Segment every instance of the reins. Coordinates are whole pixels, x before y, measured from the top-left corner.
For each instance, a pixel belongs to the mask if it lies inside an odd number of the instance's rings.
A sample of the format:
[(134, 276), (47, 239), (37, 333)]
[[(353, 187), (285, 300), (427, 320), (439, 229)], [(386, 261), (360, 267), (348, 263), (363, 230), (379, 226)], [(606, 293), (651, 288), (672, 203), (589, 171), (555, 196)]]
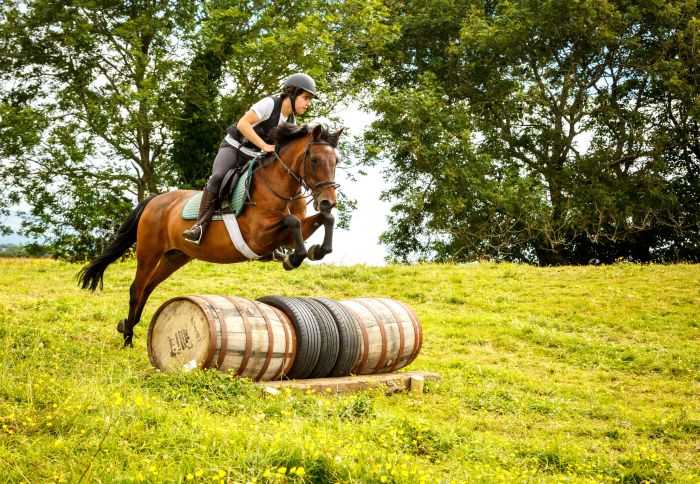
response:
[[(297, 200), (302, 198), (313, 197), (313, 193), (320, 188), (319, 194), (324, 190), (330, 187), (340, 187), (334, 180), (327, 180), (319, 182), (311, 186), (309, 183), (307, 165), (310, 161), (309, 148), (313, 145), (321, 145), (334, 146), (330, 143), (325, 141), (309, 141), (306, 146), (302, 155), (302, 160), (300, 172), (303, 167), (304, 172), (303, 176), (297, 176), (281, 158), (277, 152), (273, 152), (273, 157), (256, 169), (261, 170), (266, 183), (271, 192), (276, 196), (281, 199), (292, 203)], [(275, 161), (279, 161), (291, 177), (296, 181), (300, 188), (304, 187), (307, 191), (305, 194), (303, 189), (296, 195), (286, 197), (278, 193), (273, 186), (264, 168), (272, 164)]]

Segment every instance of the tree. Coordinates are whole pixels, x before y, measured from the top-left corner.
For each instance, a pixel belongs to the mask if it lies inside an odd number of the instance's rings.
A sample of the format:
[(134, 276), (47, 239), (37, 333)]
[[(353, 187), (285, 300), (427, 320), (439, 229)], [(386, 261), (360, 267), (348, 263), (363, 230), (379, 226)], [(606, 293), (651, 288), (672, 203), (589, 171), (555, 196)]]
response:
[[(131, 197), (141, 200), (149, 193), (167, 187), (173, 176), (167, 162), (169, 118), (178, 103), (179, 73), (184, 66), (176, 41), (190, 28), (195, 13), (194, 2), (161, 0), (108, 1), (104, 2), (39, 0), (28, 2), (12, 0), (4, 6), (0, 34), (2, 57), (7, 61), (1, 68), (3, 118), (0, 124), (0, 149), (3, 156), (2, 178), (11, 185), (11, 202), (28, 201), (32, 211), (24, 223), (24, 233), (53, 240), (58, 254), (82, 259), (100, 250), (106, 235), (123, 217), (131, 205)], [(19, 139), (13, 137), (15, 131), (22, 131)]]
[(367, 162), (389, 156), (396, 185), (386, 196), (396, 200), (389, 230), (382, 236), (397, 259), (469, 260), (482, 257), (553, 264), (609, 261), (622, 257), (646, 260), (698, 259), (697, 155), (683, 145), (697, 143), (696, 116), (697, 91), (696, 60), (691, 54), (697, 51), (697, 7), (693, 2), (677, 1), (658, 6), (629, 2), (516, 0), (491, 2), (436, 0), (418, 3), (391, 0), (401, 34), (377, 64), (386, 85), (370, 103), (381, 115), (366, 138)]

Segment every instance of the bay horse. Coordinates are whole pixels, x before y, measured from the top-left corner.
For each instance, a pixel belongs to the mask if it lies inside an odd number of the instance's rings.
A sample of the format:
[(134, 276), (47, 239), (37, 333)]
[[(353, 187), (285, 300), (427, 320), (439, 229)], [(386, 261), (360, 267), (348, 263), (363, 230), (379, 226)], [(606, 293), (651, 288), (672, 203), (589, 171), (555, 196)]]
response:
[[(320, 260), (332, 251), (332, 233), (335, 220), (330, 211), (336, 206), (336, 192), (335, 173), (338, 157), (335, 149), (343, 129), (332, 134), (324, 124), (313, 127), (283, 124), (271, 131), (271, 137), (277, 146), (276, 152), (265, 157), (254, 171), (251, 198), (252, 202), (237, 219), (244, 240), (253, 252), (264, 255), (258, 260), (281, 261), (287, 271), (300, 266), (305, 258)], [(128, 318), (119, 321), (118, 329), (123, 335), (125, 347), (132, 346), (133, 328), (139, 321), (148, 297), (160, 283), (193, 259), (217, 263), (238, 263), (249, 259), (235, 248), (222, 221), (212, 221), (199, 246), (185, 240), (182, 234), (193, 222), (182, 218), (184, 204), (196, 192), (192, 190), (177, 190), (157, 195), (152, 195), (140, 202), (118, 230), (112, 243), (77, 274), (80, 287), (93, 291), (102, 286), (105, 269), (124, 254), (135, 242), (137, 265), (135, 277), (130, 289)], [(322, 224), (325, 230), (323, 242), (307, 249), (304, 243)], [(307, 218), (304, 189), (310, 193), (317, 213)], [(293, 252), (285, 255), (278, 250), (283, 247), (293, 247)]]

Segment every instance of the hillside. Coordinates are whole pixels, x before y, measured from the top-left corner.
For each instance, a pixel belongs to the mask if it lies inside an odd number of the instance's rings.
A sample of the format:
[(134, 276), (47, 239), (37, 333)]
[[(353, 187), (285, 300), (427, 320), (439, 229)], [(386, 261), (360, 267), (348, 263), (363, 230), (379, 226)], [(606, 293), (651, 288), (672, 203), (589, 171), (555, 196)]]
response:
[[(48, 260), (1, 259), (0, 268), (0, 426), (0, 474), (13, 482), (139, 481), (322, 482), (545, 482), (651, 482), (700, 480), (700, 266), (618, 264), (613, 266), (540, 268), (503, 264), (364, 267), (308, 266), (287, 274), (279, 265), (253, 263), (224, 266), (192, 262), (155, 291), (136, 330), (135, 348), (123, 351), (115, 323), (125, 316), (134, 262), (119, 263), (106, 270), (104, 291), (93, 295), (77, 288), (74, 276), (81, 266)], [(188, 294), (225, 294), (253, 298), (265, 295), (325, 296), (337, 299), (380, 296), (403, 300), (420, 315), (426, 339), (421, 353), (408, 369), (440, 372), (442, 382), (428, 384), (424, 395), (367, 393), (336, 396), (291, 392), (265, 397), (256, 384), (214, 371), (164, 375), (151, 369), (145, 347), (146, 326), (157, 307), (171, 297)]]

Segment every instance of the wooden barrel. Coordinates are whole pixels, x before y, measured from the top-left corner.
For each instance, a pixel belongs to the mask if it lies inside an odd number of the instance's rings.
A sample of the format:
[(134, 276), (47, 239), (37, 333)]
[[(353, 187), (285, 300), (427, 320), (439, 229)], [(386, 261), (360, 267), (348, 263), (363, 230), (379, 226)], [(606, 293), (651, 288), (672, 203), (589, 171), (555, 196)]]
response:
[(152, 365), (164, 371), (176, 371), (198, 367), (225, 370), (235, 370), (236, 374), (256, 380), (279, 380), (291, 369), (296, 352), (296, 338), (291, 321), (282, 311), (258, 301), (237, 297), (210, 295), (175, 297), (161, 305), (152, 318), (147, 337), (148, 352)]
[(404, 367), (411, 363), (417, 356), (422, 345), (422, 330), (421, 325), (415, 313), (401, 301), (383, 298), (361, 298), (357, 299), (341, 301), (342, 305), (346, 307), (358, 323), (362, 347), (352, 373), (361, 374), (389, 373)]

